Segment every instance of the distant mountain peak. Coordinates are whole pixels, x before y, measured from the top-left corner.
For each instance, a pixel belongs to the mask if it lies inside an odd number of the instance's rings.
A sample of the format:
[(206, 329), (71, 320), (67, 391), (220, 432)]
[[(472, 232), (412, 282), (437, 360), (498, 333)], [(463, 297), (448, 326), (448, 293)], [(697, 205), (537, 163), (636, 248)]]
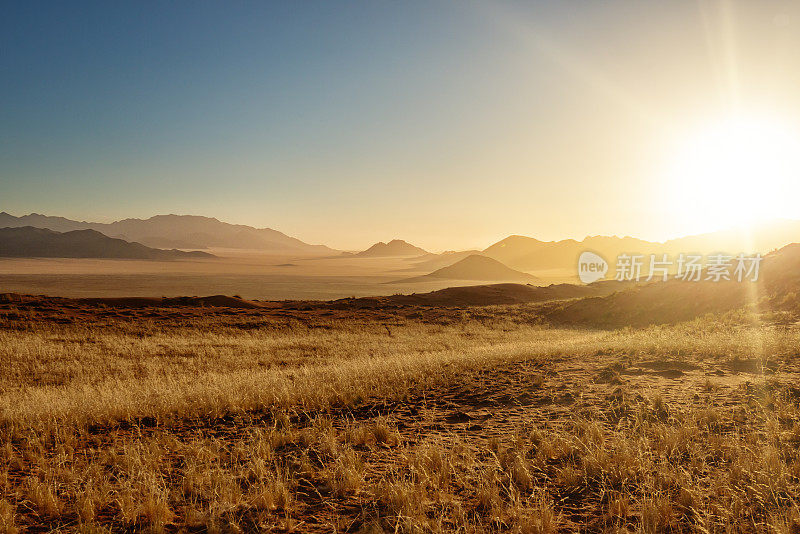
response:
[(451, 265), (438, 269), (427, 275), (403, 280), (398, 282), (420, 282), (440, 279), (508, 282), (523, 283), (534, 283), (540, 281), (537, 277), (511, 268), (492, 258), (479, 254), (471, 254)]
[(429, 254), (426, 250), (412, 245), (405, 241), (400, 239), (393, 239), (387, 243), (383, 242), (376, 243), (366, 250), (357, 254), (357, 256), (366, 257), (380, 257), (403, 256), (417, 256)]

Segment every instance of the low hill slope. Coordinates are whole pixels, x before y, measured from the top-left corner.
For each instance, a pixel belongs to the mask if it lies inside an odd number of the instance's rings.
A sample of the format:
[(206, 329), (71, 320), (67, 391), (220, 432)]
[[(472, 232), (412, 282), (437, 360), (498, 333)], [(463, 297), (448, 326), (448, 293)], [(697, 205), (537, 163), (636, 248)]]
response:
[(679, 322), (692, 319), (707, 313), (725, 312), (753, 304), (760, 310), (781, 310), (800, 312), (800, 244), (791, 244), (764, 257), (757, 282), (722, 281), (718, 282), (709, 281), (689, 282), (674, 279), (635, 286), (604, 297), (586, 298), (565, 303), (554, 304), (543, 310), (544, 316), (553, 322), (565, 324), (581, 324), (605, 327), (638, 326)]
[(0, 228), (0, 257), (81, 258), (137, 259), (160, 260), (214, 258), (213, 255), (203, 252), (189, 252), (151, 248), (141, 244), (108, 237), (94, 230), (76, 230), (62, 233), (34, 227), (20, 227), (18, 228)]
[(520, 304), (606, 295), (632, 284), (631, 282), (608, 281), (588, 285), (554, 284), (544, 287), (513, 283), (507, 283), (454, 287), (423, 293), (377, 297), (350, 298), (333, 301), (331, 305), (336, 308), (381, 308), (397, 306), (417, 306), (448, 307)]
[(450, 266), (467, 257), (473, 255), (482, 255), (481, 251), (475, 250), (467, 250), (465, 251), (450, 251), (439, 254), (430, 254), (426, 256), (414, 259), (414, 266), (409, 270), (421, 271), (419, 270), (431, 271)]
[(237, 296), (216, 295), (201, 297), (142, 297), (72, 298), (25, 295), (13, 293), (0, 293), (0, 304), (32, 304), (41, 306), (60, 305), (84, 305), (128, 309), (157, 308), (189, 307), (200, 308), (225, 308), (252, 309), (263, 308), (264, 304), (254, 301), (243, 299)]
[(449, 266), (441, 268), (427, 275), (407, 279), (400, 282), (419, 282), (446, 279), (451, 280), (471, 280), (505, 282), (526, 283), (533, 283), (539, 281), (538, 277), (512, 269), (494, 259), (485, 256), (473, 254)]
[(636, 327), (657, 324), (674, 323), (693, 319), (705, 314), (729, 311), (742, 306), (748, 302), (748, 283), (730, 282), (688, 282), (672, 280), (665, 282), (654, 282), (646, 285), (633, 287), (602, 297), (584, 298), (569, 302), (554, 304), (543, 311), (543, 315), (552, 323), (616, 328), (626, 326)]

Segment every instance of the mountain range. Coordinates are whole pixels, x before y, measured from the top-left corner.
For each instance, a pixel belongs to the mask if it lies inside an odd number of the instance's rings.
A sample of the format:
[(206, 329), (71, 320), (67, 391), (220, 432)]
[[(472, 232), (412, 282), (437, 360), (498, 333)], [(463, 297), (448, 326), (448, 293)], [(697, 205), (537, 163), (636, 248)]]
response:
[(248, 226), (225, 223), (214, 218), (186, 215), (159, 215), (145, 219), (126, 219), (110, 223), (85, 222), (33, 213), (28, 215), (17, 217), (5, 212), (0, 212), (0, 228), (27, 226), (52, 230), (58, 232), (68, 232), (76, 230), (93, 230), (107, 236), (140, 243), (149, 247), (184, 249), (204, 249), (214, 247), (261, 250), (276, 253), (307, 255), (323, 255), (337, 252), (323, 245), (311, 245), (275, 230), (267, 228), (260, 229)]
[(47, 229), (27, 226), (12, 228), (0, 228), (0, 257), (69, 258), (104, 258), (162, 260), (215, 258), (210, 254), (198, 251), (187, 252), (178, 250), (166, 250), (148, 247), (144, 245), (106, 236), (99, 232), (90, 229), (59, 232)]
[[(627, 236), (591, 236), (581, 240), (542, 241), (531, 237), (512, 235), (484, 249), (434, 254), (400, 239), (377, 243), (365, 250), (348, 256), (366, 258), (405, 257), (414, 262), (413, 270), (435, 272), (474, 255), (482, 256), (496, 260), (511, 270), (526, 272), (554, 269), (574, 269), (580, 253), (587, 250), (600, 254), (612, 265), (620, 253), (644, 254), (710, 254), (715, 252), (738, 253), (767, 253), (792, 242), (800, 242), (800, 221), (776, 220), (750, 230), (736, 229), (684, 237), (663, 242), (648, 241)], [(0, 227), (36, 227), (64, 233), (79, 230), (93, 230), (109, 237), (138, 243), (151, 248), (186, 249), (226, 248), (259, 250), (266, 253), (305, 256), (334, 256), (340, 252), (323, 245), (311, 245), (273, 229), (231, 224), (207, 217), (183, 215), (159, 215), (145, 219), (126, 219), (111, 223), (84, 222), (33, 213), (19, 217), (0, 211)]]
[(647, 241), (631, 237), (603, 236), (592, 236), (579, 241), (571, 239), (556, 241), (542, 241), (529, 237), (515, 235), (504, 239), (483, 250), (481, 254), (495, 259), (513, 268), (525, 271), (531, 271), (560, 268), (575, 268), (578, 256), (584, 251), (591, 251), (599, 254), (612, 264), (620, 253), (639, 254), (667, 254), (674, 256), (681, 254), (708, 254), (723, 252), (735, 255), (740, 252), (751, 254), (758, 252), (765, 254), (791, 243), (800, 241), (800, 221), (786, 220), (778, 220), (749, 229), (733, 229), (684, 237), (661, 242)]

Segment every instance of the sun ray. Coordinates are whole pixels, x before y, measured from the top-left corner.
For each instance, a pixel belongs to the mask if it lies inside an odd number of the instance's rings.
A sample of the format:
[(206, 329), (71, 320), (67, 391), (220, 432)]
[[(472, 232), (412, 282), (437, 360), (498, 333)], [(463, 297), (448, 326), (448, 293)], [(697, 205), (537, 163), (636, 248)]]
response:
[(626, 112), (654, 126), (660, 127), (669, 122), (668, 118), (660, 114), (651, 107), (646, 105), (600, 70), (591, 66), (591, 62), (584, 59), (549, 35), (545, 29), (536, 26), (529, 18), (517, 16), (509, 10), (501, 10), (497, 4), (493, 4), (491, 9), (485, 8), (481, 14), (488, 20), (492, 20), (503, 28), (504, 32), (513, 35), (530, 51), (549, 62), (577, 82), (592, 88), (597, 94)]
[(715, 77), (720, 100), (724, 107), (730, 111), (737, 111), (740, 107), (740, 83), (739, 62), (736, 32), (736, 19), (733, 4), (728, 0), (699, 0), (697, 4), (701, 21), (703, 25), (707, 51), (710, 65)]

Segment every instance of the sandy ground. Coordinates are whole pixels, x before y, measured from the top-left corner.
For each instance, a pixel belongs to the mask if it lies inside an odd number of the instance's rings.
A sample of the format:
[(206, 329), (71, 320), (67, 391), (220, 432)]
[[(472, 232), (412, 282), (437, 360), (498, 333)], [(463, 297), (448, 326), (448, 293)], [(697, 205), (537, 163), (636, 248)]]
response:
[[(416, 267), (416, 258), (299, 257), (266, 255), (251, 251), (215, 249), (209, 251), (219, 257), (214, 260), (167, 261), (84, 259), (0, 259), (0, 292), (9, 292), (74, 297), (163, 296), (234, 294), (250, 299), (334, 299), (355, 296), (388, 295), (398, 293), (426, 292), (454, 286), (497, 282), (493, 280), (444, 280), (415, 283), (403, 283), (397, 281), (429, 273)], [(569, 273), (549, 271), (538, 275), (546, 283), (562, 282), (569, 278)]]

